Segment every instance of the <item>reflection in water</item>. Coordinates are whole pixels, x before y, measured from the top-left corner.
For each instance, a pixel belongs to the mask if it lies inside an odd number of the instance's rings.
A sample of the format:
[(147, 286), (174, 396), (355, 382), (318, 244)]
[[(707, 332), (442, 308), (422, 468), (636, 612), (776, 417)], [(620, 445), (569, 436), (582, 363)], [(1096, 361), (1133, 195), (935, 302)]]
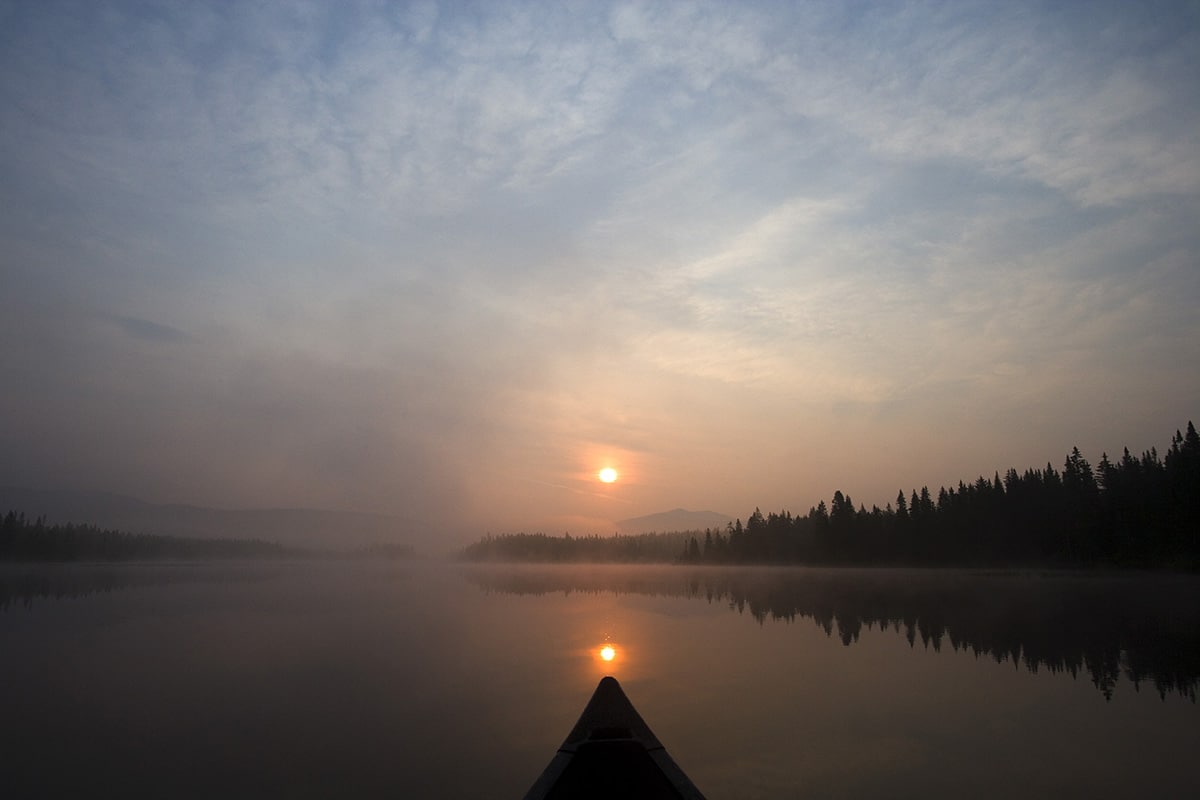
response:
[[(1048, 676), (1046, 648), (1109, 647), (1092, 628), (1105, 624), (1115, 632), (1119, 657), (1158, 672), (1196, 650), (1195, 598), (1173, 578), (1101, 579), (909, 572), (667, 568), (471, 570), (486, 590), (457, 578), (461, 567), (367, 562), (263, 564), (0, 566), (9, 609), (0, 613), (0, 759), (4, 797), (146, 797), (255, 797), (520, 797), (550, 758), (602, 675), (617, 675), (684, 769), (714, 797), (1200, 797), (1196, 706), (1174, 694), (1133, 693), (1124, 672), (1110, 705), (1087, 683)], [(1151, 613), (1146, 628), (1167, 627), (1160, 658), (1126, 633), (1141, 595), (1174, 597), (1178, 629)], [(952, 643), (1004, 653), (1012, 640), (1042, 670), (1039, 676), (950, 652)], [(878, 618), (899, 620), (886, 635), (854, 634)], [(1074, 608), (1081, 631), (1054, 629)], [(1184, 659), (1178, 682), (1192, 687), (1196, 671)], [(953, 602), (936, 613), (925, 608), (943, 595)], [(614, 648), (613, 663), (599, 657), (605, 644)], [(509, 591), (557, 594), (519, 597)]]
[(595, 567), (582, 569), (545, 567), (476, 567), (464, 574), (486, 591), (515, 594), (606, 593), (683, 597), (728, 605), (731, 610), (749, 614), (761, 623), (807, 618), (848, 646), (858, 640), (863, 628), (895, 629), (913, 646), (919, 638), (924, 647), (939, 651), (944, 645), (1029, 669), (1088, 676), (1107, 699), (1123, 678), (1139, 690), (1142, 684), (1153, 685), (1161, 697), (1174, 693), (1195, 702), (1200, 675), (1200, 580), (1186, 575), (1132, 575), (876, 569)]

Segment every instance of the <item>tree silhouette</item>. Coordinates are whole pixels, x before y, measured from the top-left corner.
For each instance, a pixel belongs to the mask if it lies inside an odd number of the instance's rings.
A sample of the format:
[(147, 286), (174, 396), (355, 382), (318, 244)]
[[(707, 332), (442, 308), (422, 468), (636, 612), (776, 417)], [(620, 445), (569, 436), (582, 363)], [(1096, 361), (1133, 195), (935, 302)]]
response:
[[(714, 563), (798, 563), (948, 565), (1149, 566), (1200, 568), (1200, 436), (1190, 421), (1184, 433), (1176, 431), (1164, 460), (1153, 447), (1136, 459), (1126, 447), (1116, 463), (1104, 454), (1095, 470), (1077, 447), (1064, 460), (1061, 473), (1048, 462), (1043, 469), (1008, 470), (949, 488), (899, 490), (894, 509), (855, 507), (851, 497), (836, 489), (828, 507), (823, 499), (803, 515), (754, 509), (743, 528), (740, 518), (721, 532), (677, 532), (636, 537), (548, 537), (542, 534), (489, 537), (464, 551), (465, 558), (552, 561), (680, 561)], [(705, 533), (702, 549), (697, 535)]]

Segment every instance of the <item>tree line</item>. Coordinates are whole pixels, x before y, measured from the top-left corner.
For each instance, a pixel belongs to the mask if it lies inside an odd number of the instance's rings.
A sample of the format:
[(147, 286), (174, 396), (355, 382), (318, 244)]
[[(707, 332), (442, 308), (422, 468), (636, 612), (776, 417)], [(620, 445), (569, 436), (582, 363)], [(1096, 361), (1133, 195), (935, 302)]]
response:
[[(764, 514), (757, 507), (744, 524), (739, 518), (722, 530), (605, 538), (514, 534), (488, 537), (462, 551), (467, 560), (560, 561), (679, 561), (687, 563), (765, 563), (943, 565), (1162, 566), (1200, 568), (1200, 436), (1190, 421), (1184, 433), (1177, 430), (1164, 457), (1154, 447), (1136, 457), (1126, 448), (1119, 458), (1111, 460), (1106, 452), (1095, 467), (1075, 447), (1058, 470), (1048, 462), (1044, 468), (1013, 469), (933, 492), (927, 487), (899, 493), (885, 508), (856, 506), (848, 495), (836, 490), (829, 505), (822, 501), (801, 516), (785, 510)], [(676, 545), (673, 553), (663, 553), (668, 542)]]
[(22, 512), (10, 511), (0, 521), (0, 561), (118, 561), (164, 559), (218, 559), (283, 557), (293, 555), (293, 551), (277, 543), (253, 539), (203, 539), (128, 532), (78, 524), (50, 524), (41, 516), (31, 520)]
[(469, 561), (507, 561), (561, 563), (597, 562), (628, 563), (661, 563), (673, 561), (686, 546), (691, 535), (687, 532), (653, 533), (625, 536), (618, 534), (608, 537), (589, 535), (572, 537), (568, 532), (561, 537), (539, 533), (522, 533), (486, 535), (480, 540), (467, 546), (460, 551), (460, 558)]

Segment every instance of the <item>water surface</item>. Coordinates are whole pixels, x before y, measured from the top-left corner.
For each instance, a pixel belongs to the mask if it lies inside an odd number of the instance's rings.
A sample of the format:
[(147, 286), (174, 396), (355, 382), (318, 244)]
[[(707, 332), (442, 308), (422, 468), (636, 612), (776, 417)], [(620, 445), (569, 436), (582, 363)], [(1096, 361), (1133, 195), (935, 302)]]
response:
[[(96, 793), (132, 796), (309, 796), (520, 797), (549, 760), (603, 674), (614, 674), (678, 763), (710, 798), (823, 797), (1200, 796), (1200, 710), (1194, 700), (1200, 668), (1200, 582), (1187, 576), (1108, 576), (885, 570), (735, 569), (660, 567), (492, 568), (424, 564), (253, 564), (12, 567), (0, 568), (0, 747), (5, 763), (0, 791), (14, 797)], [(597, 657), (606, 641), (617, 651), (613, 663)]]

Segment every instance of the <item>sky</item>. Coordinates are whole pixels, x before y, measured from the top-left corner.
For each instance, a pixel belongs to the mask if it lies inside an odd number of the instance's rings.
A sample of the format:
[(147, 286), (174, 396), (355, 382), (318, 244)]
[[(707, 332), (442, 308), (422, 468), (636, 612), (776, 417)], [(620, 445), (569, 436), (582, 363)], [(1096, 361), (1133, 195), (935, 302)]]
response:
[[(745, 517), (756, 507), (802, 513), (838, 489), (870, 509), (913, 489), (1062, 461), (1073, 445), (1095, 463), (1104, 451), (1162, 449), (1200, 410), (1200, 12), (1197, 2), (463, 3), (0, 2), (0, 484), (123, 493), (154, 502), (224, 507), (311, 507), (391, 513), (459, 542), (497, 531), (610, 533), (613, 521), (680, 507)], [(620, 473), (611, 485), (596, 480), (602, 466)]]

